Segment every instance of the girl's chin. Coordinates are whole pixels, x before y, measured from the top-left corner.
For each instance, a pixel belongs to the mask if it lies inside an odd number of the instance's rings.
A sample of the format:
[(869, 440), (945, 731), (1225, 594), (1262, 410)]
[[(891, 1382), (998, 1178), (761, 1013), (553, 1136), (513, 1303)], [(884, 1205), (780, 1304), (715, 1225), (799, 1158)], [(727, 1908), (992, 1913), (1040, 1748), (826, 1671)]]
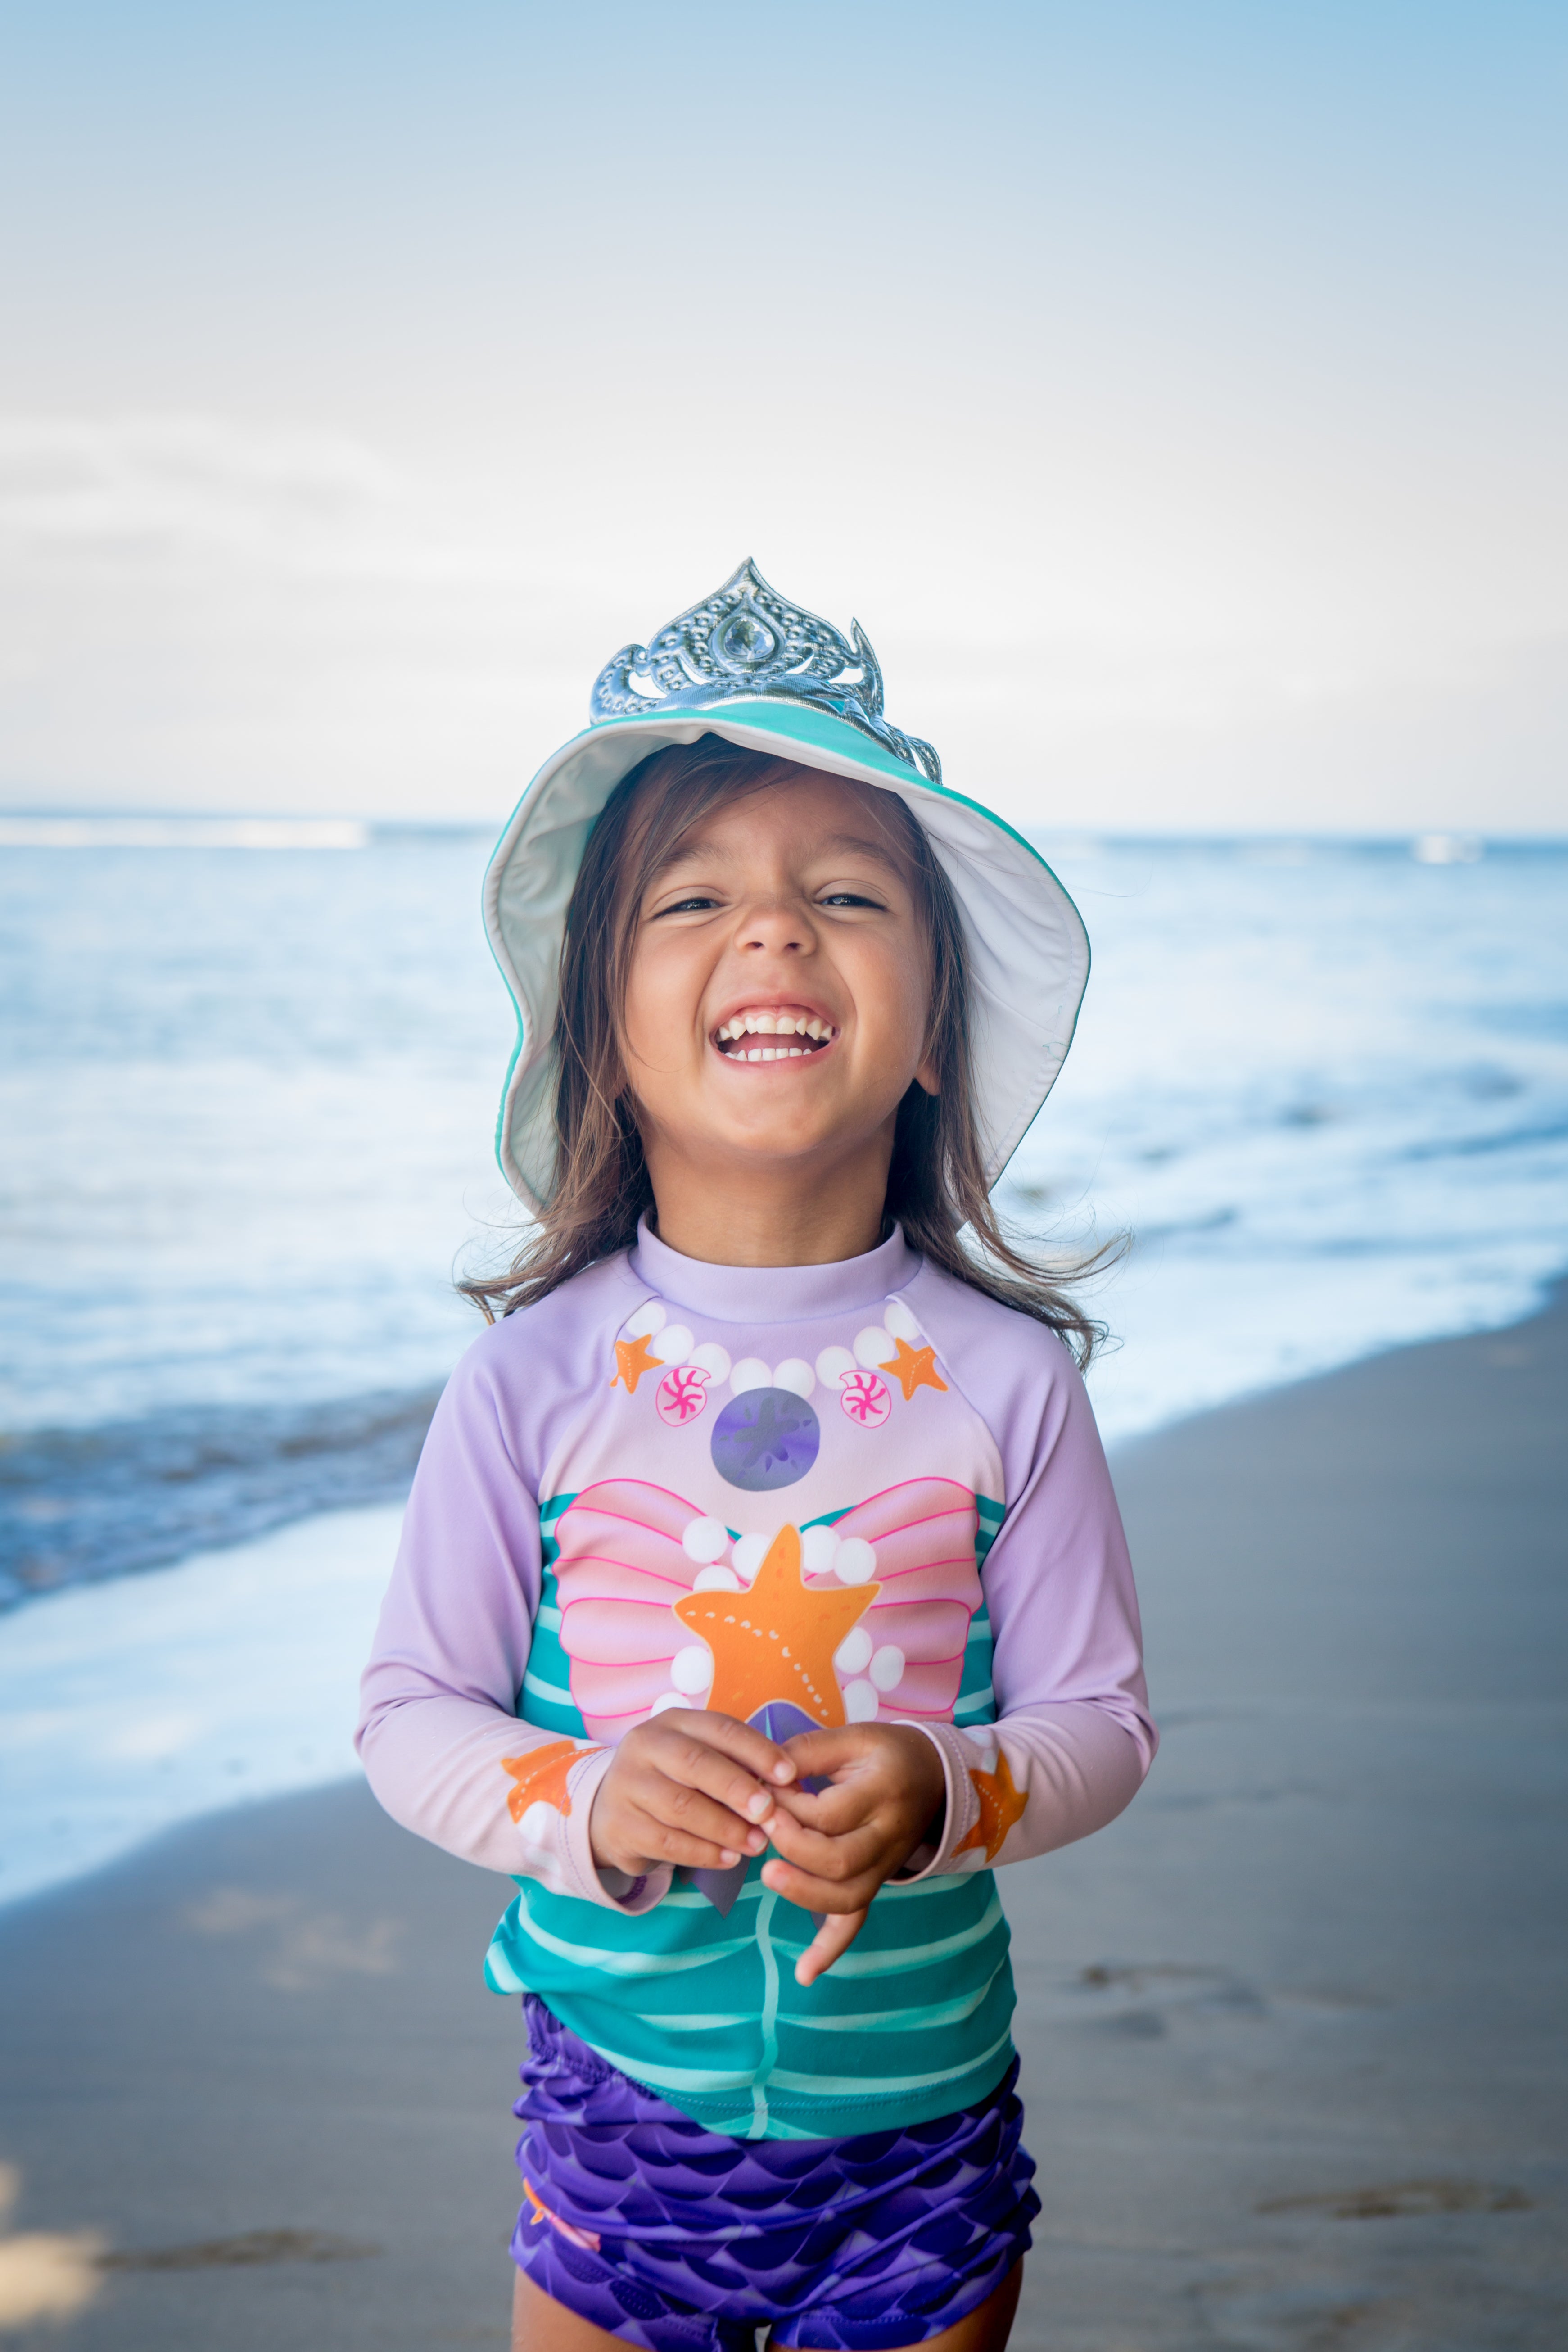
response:
[[(715, 1101), (710, 1095), (682, 1116), (674, 1110), (657, 1120), (668, 1147), (722, 1183), (735, 1174), (769, 1170), (821, 1179), (837, 1160), (851, 1159), (871, 1144), (887, 1120), (878, 1118), (868, 1128), (865, 1104), (836, 1106), (786, 1098), (781, 1089), (770, 1099), (738, 1105), (726, 1087), (727, 1100)], [(886, 1115), (889, 1120), (896, 1111), (896, 1103)]]

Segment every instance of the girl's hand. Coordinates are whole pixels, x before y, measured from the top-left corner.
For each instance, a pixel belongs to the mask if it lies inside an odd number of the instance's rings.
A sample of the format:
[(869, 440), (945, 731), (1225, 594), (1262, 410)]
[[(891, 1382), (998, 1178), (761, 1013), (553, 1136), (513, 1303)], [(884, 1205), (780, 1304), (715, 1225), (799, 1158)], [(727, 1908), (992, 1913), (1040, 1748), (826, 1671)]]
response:
[(923, 1734), (904, 1725), (859, 1725), (798, 1735), (786, 1745), (799, 1777), (828, 1775), (834, 1785), (814, 1796), (797, 1785), (779, 1791), (770, 1833), (779, 1859), (769, 1860), (762, 1874), (764, 1883), (805, 1911), (830, 1914), (795, 1966), (796, 1982), (809, 1986), (856, 1939), (876, 1891), (921, 1842), (942, 1805), (946, 1781), (938, 1748)]
[(595, 1862), (636, 1877), (664, 1864), (721, 1869), (766, 1848), (778, 1784), (794, 1781), (797, 1768), (783, 1748), (730, 1717), (696, 1709), (670, 1708), (637, 1726), (620, 1742), (595, 1793), (588, 1831)]

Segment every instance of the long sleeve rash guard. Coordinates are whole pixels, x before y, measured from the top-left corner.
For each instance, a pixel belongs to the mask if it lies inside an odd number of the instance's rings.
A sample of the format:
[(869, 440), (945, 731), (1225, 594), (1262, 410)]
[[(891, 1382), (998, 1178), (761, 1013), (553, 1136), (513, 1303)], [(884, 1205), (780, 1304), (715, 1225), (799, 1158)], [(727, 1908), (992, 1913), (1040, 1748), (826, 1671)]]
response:
[[(862, 1258), (816, 1267), (730, 1268), (684, 1259), (643, 1229), (636, 1245), (485, 1333), (458, 1366), (424, 1449), (364, 1688), (359, 1747), (374, 1791), (392, 1816), (453, 1853), (512, 1876), (520, 1889), (486, 1961), (496, 1990), (531, 1989), (602, 2055), (710, 2128), (752, 2137), (827, 2137), (925, 2121), (985, 2095), (1006, 2067), (1015, 1994), (992, 1870), (1080, 1839), (1116, 1817), (1135, 1792), (1153, 1754), (1131, 1572), (1104, 1456), (1078, 1370), (1051, 1331), (925, 1265), (898, 1234)], [(664, 1868), (632, 1881), (595, 1866), (588, 1837), (594, 1795), (620, 1738), (656, 1710), (709, 1706), (784, 1736), (810, 1726), (880, 1720), (918, 1726), (940, 1749), (947, 1789), (940, 1836), (879, 1892), (857, 1944), (807, 1990), (792, 1979), (812, 1922), (762, 1884), (755, 1861), (725, 1884)]]

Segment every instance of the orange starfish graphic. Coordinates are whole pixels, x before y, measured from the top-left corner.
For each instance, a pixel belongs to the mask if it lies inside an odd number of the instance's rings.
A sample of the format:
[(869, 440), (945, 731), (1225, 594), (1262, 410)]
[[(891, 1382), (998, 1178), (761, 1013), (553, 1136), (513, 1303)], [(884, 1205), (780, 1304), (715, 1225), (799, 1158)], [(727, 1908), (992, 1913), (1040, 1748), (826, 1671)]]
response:
[(1026, 1811), (1026, 1801), (1013, 1782), (1006, 1753), (999, 1751), (996, 1769), (993, 1774), (971, 1767), (970, 1774), (980, 1805), (979, 1820), (953, 1851), (957, 1853), (984, 1845), (987, 1862), (993, 1860), (1009, 1832)]
[(652, 1351), (647, 1339), (640, 1335), (633, 1340), (617, 1340), (615, 1344), (617, 1370), (609, 1385), (613, 1388), (621, 1381), (629, 1391), (635, 1393), (639, 1378), (646, 1372), (661, 1370), (665, 1368)]
[(881, 1588), (874, 1581), (858, 1587), (805, 1586), (800, 1573), (801, 1544), (797, 1529), (785, 1526), (774, 1538), (750, 1589), (744, 1592), (702, 1591), (686, 1594), (671, 1605), (678, 1619), (706, 1643), (715, 1657), (715, 1677), (706, 1707), (745, 1721), (769, 1700), (790, 1700), (825, 1727), (845, 1723), (843, 1699), (833, 1667), (833, 1655)]
[(598, 1751), (593, 1747), (580, 1747), (571, 1739), (555, 1742), (517, 1757), (500, 1759), (502, 1768), (516, 1782), (507, 1800), (512, 1821), (520, 1822), (530, 1805), (541, 1801), (550, 1804), (564, 1817), (571, 1816), (572, 1806), (566, 1785), (568, 1770), (580, 1758)]
[(936, 1371), (933, 1348), (929, 1345), (915, 1349), (901, 1338), (896, 1340), (896, 1356), (881, 1367), (884, 1371), (900, 1381), (905, 1402), (911, 1400), (915, 1389), (924, 1385), (944, 1392), (948, 1385)]

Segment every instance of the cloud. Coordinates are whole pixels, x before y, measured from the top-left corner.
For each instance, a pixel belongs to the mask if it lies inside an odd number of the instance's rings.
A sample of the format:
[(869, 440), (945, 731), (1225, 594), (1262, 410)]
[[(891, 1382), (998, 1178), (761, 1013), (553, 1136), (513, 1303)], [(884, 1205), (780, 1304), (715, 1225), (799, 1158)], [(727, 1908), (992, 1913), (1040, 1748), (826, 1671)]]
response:
[(342, 565), (346, 557), (387, 556), (410, 531), (407, 488), (368, 447), (345, 438), (305, 431), (247, 431), (205, 417), (163, 417), (119, 421), (0, 419), (0, 544), (8, 564), (58, 555), (148, 566), (226, 560), (298, 569)]
[(23, 806), (249, 807), (490, 816), (514, 794), (534, 715), (559, 735), (578, 723), (584, 667), (573, 636), (581, 597), (506, 541), (468, 531), (453, 502), (344, 436), (242, 427), (199, 416), (114, 421), (0, 420), (0, 802)]
[[(937, 743), (952, 780), (1024, 824), (1173, 829), (1562, 830), (1568, 669), (1562, 631), (1502, 624), (1487, 642), (1473, 614), (1414, 617), (1388, 578), (1352, 606), (1331, 593), (1329, 574), (1275, 597), (1243, 538), (1203, 537), (1201, 513), (1100, 499), (1094, 476), (1055, 504), (1049, 545), (1010, 526), (1000, 473), (916, 548), (842, 510), (789, 512), (732, 467), (723, 487), (644, 506), (647, 466), (596, 467), (556, 436), (535, 436), (531, 488), (475, 455), (470, 485), (437, 466), (417, 476), (350, 435), (166, 415), (114, 419), (0, 419), (0, 806), (208, 810), (499, 820), (542, 755), (584, 722), (587, 686), (612, 648), (651, 629), (752, 551), (770, 578), (842, 621), (858, 611), (883, 660), (891, 717)], [(1217, 488), (1201, 484), (1183, 493), (1220, 512)]]

